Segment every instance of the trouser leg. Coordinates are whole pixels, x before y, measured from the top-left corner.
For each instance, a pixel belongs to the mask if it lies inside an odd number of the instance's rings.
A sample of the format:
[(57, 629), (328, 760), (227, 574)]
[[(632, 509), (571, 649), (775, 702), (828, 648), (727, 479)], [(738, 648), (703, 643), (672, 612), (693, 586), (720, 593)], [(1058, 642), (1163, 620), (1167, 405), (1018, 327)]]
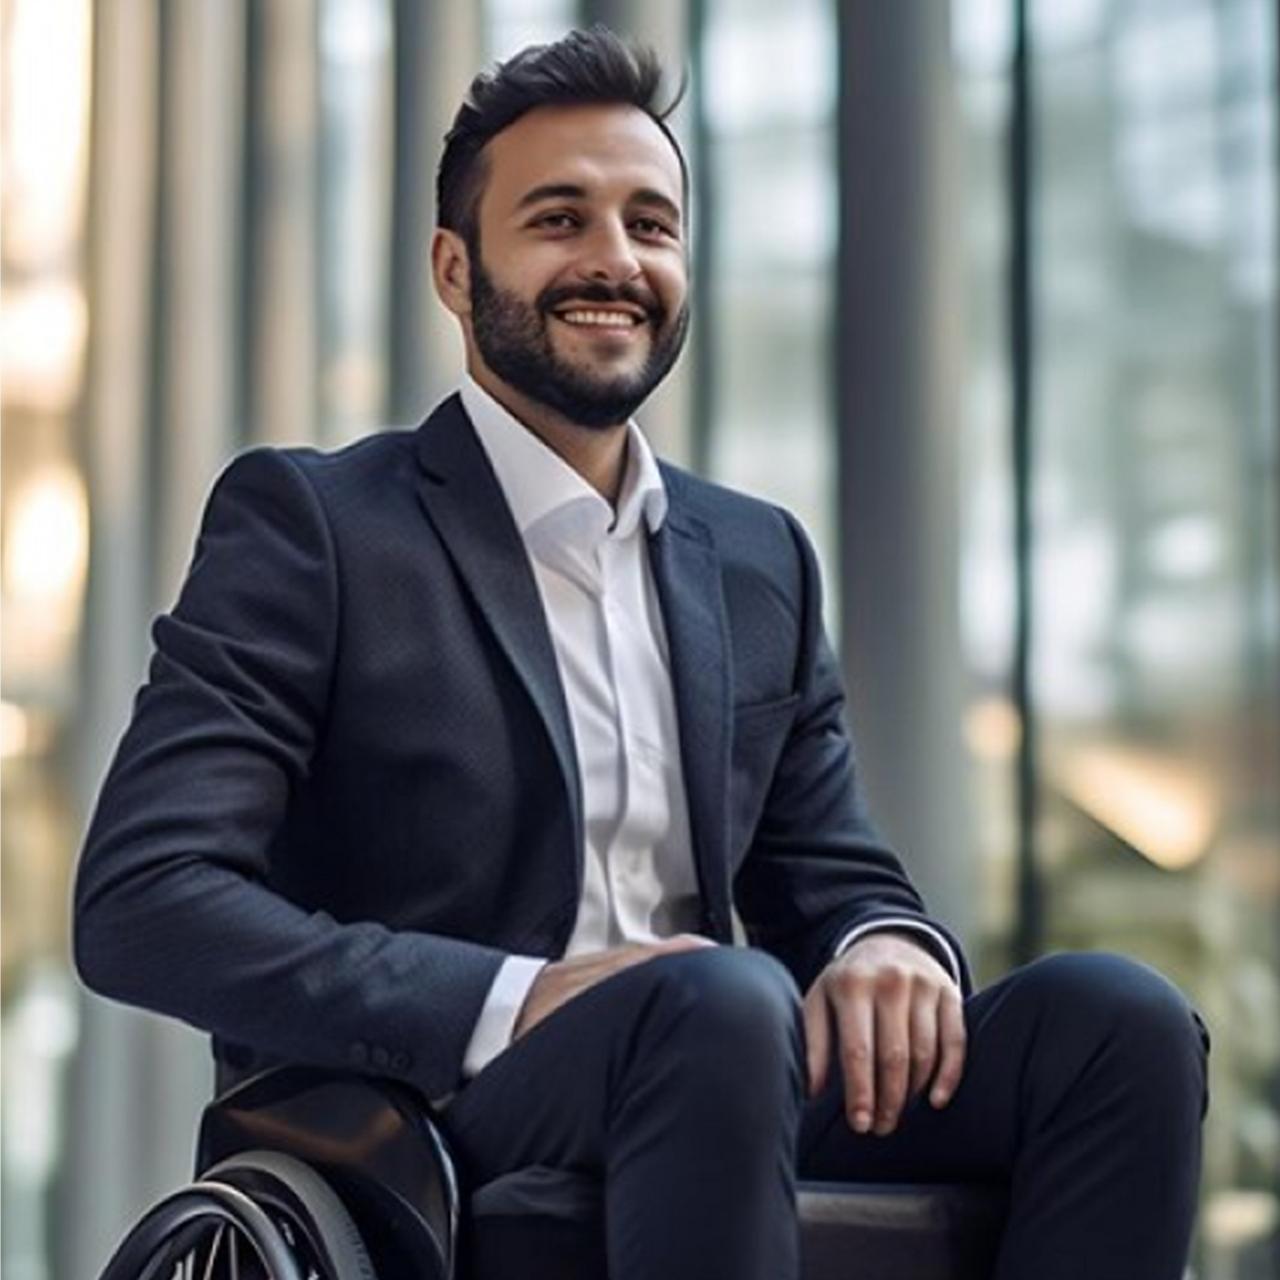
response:
[(505, 1051), (461, 1091), (443, 1117), (465, 1180), (475, 1187), (508, 1171), (534, 1164), (595, 1171), (604, 1178), (610, 1280), (794, 1280), (799, 1271), (794, 1202), (794, 1157), (803, 1102), (803, 1039), (798, 992), (784, 968), (762, 953), (725, 947), (662, 956), (623, 971), (568, 1003)]
[(1000, 1181), (1010, 1185), (1010, 1214), (996, 1275), (1003, 1280), (1179, 1280), (1185, 1263), (1198, 1189), (1207, 1043), (1202, 1025), (1179, 992), (1152, 970), (1114, 956), (1079, 954), (1046, 958), (1014, 973), (967, 1001), (968, 1048), (963, 1082), (949, 1106), (938, 1112), (920, 1099), (908, 1109), (896, 1133), (885, 1138), (855, 1135), (846, 1124), (838, 1081), (806, 1113), (800, 1144), (801, 1177), (880, 1181)]

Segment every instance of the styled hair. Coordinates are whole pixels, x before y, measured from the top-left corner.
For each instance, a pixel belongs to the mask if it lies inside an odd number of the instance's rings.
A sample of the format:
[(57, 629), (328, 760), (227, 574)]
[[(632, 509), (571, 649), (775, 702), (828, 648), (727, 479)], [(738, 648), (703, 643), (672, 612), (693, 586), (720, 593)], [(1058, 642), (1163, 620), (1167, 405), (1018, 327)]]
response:
[(637, 107), (650, 117), (669, 140), (679, 160), (684, 198), (687, 205), (689, 181), (685, 158), (666, 121), (684, 96), (686, 78), (664, 99), (664, 71), (657, 53), (649, 46), (627, 41), (600, 24), (588, 30), (574, 29), (553, 43), (530, 46), (475, 76), (448, 132), (436, 177), (437, 224), (475, 242), (478, 233), (477, 208), (487, 175), (486, 143), (530, 110), (545, 105), (619, 104)]

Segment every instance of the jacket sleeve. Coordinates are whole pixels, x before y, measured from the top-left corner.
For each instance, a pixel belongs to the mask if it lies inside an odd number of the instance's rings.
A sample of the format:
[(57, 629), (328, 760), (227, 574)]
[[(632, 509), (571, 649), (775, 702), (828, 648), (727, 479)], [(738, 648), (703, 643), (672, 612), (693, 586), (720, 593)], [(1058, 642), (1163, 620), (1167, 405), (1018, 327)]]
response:
[(822, 628), (820, 576), (811, 545), (792, 517), (783, 513), (798, 553), (800, 569), (800, 649), (797, 667), (798, 709), (776, 767), (754, 838), (735, 883), (735, 899), (750, 940), (778, 957), (790, 969), (804, 992), (850, 930), (879, 921), (917, 920), (939, 931), (951, 943), (960, 965), (963, 990), (968, 993), (972, 984), (961, 946), (946, 928), (928, 916), (897, 855), (882, 839), (869, 818), (857, 777), (853, 743), (844, 718), (845, 698), (838, 665)]
[(243, 455), (228, 467), (209, 498), (192, 566), (175, 608), (155, 622), (149, 673), (101, 790), (79, 863), (74, 906), (74, 956), (83, 981), (101, 994), (172, 1016), (273, 1057), (325, 1066), (365, 1067), (404, 1078), (435, 1098), (456, 1087), (470, 1035), (504, 954), (472, 943), (365, 922), (340, 923), (323, 912), (305, 910), (269, 887), (269, 851), (295, 788), (306, 776), (323, 727), (335, 660), (341, 602), (334, 542), (321, 502), (298, 461), (284, 451), (260, 450)]

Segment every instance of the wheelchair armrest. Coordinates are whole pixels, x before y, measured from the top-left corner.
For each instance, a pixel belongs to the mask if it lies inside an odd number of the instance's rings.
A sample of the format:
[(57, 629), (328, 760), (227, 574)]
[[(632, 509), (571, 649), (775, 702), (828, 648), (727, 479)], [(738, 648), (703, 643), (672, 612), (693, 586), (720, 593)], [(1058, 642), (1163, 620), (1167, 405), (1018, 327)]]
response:
[(459, 1222), (459, 1192), (452, 1160), (420, 1094), (401, 1082), (312, 1067), (285, 1066), (272, 1068), (241, 1082), (213, 1101), (203, 1113), (197, 1146), (196, 1176), (226, 1158), (248, 1150), (278, 1151), (311, 1165), (331, 1183), (360, 1227), (377, 1275), (452, 1276)]

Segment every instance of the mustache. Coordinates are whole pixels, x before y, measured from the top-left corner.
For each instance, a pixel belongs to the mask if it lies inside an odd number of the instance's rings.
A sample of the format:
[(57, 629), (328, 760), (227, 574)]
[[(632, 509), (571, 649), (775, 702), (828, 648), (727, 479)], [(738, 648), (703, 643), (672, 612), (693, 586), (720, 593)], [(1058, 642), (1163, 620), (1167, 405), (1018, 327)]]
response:
[(653, 294), (627, 282), (612, 286), (601, 282), (592, 282), (576, 285), (550, 286), (539, 294), (536, 305), (540, 311), (547, 312), (570, 303), (599, 303), (603, 304), (624, 302), (641, 308), (649, 319), (657, 325), (665, 318), (665, 310)]

